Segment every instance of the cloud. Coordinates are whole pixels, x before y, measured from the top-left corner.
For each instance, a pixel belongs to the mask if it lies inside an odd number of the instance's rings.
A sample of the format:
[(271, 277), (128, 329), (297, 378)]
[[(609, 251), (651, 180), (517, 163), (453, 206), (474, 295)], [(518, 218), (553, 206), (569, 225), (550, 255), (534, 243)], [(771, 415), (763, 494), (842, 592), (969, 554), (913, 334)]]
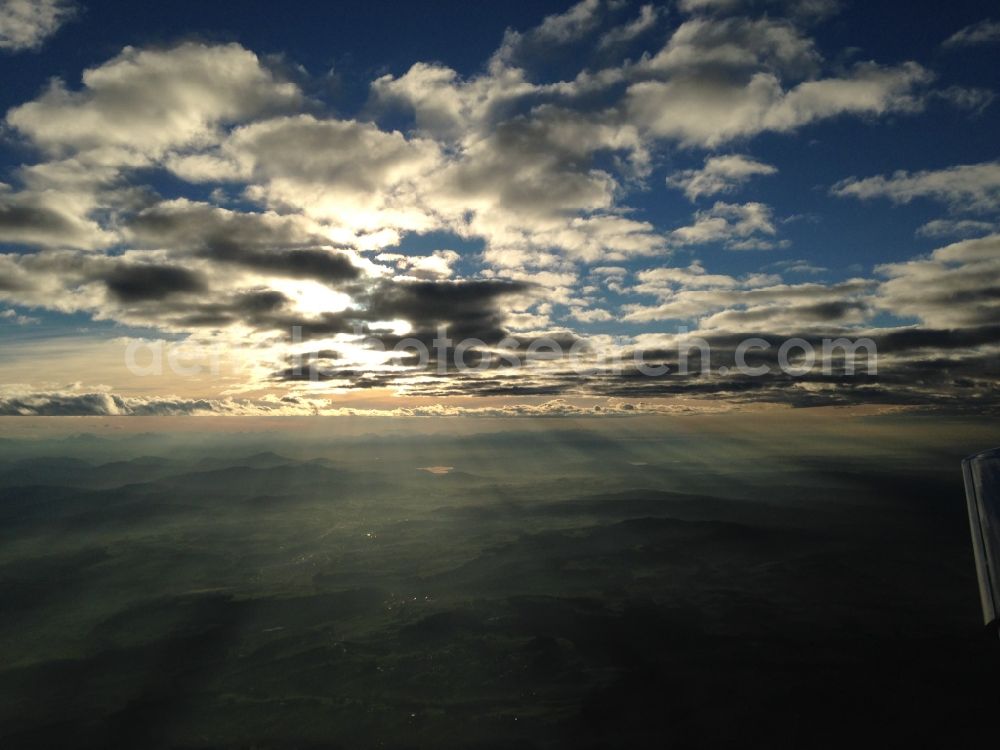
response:
[[(797, 407), (861, 404), (885, 404), (930, 411), (978, 414), (997, 413), (999, 405), (995, 385), (995, 347), (1000, 341), (1000, 326), (956, 330), (907, 327), (872, 329), (857, 328), (841, 329), (828, 325), (811, 329), (791, 329), (779, 335), (761, 330), (753, 334), (761, 347), (747, 364), (767, 366), (768, 373), (752, 377), (718, 373), (718, 365), (732, 365), (735, 349), (749, 333), (703, 330), (684, 336), (695, 337), (710, 346), (713, 375), (705, 376), (625, 379), (616, 384), (609, 380), (606, 392), (634, 398), (660, 393), (724, 397), (730, 404), (774, 403)], [(775, 367), (778, 348), (790, 338), (802, 339), (820, 353), (823, 349), (823, 340), (838, 335), (852, 339), (869, 338), (877, 351), (877, 373), (870, 370), (869, 352), (862, 347), (854, 356), (843, 350), (830, 360), (831, 367), (826, 371), (819, 367), (803, 375), (791, 376)], [(676, 363), (677, 345), (687, 346), (690, 339), (679, 337), (672, 340), (646, 340), (645, 360)], [(854, 375), (844, 369), (850, 361), (856, 364)], [(648, 349), (658, 345), (666, 349)]]
[(624, 401), (620, 399), (594, 398), (569, 400), (557, 398), (539, 402), (475, 407), (438, 404), (387, 409), (339, 407), (324, 399), (299, 397), (247, 399), (188, 399), (174, 396), (158, 397), (127, 396), (104, 391), (87, 391), (83, 389), (52, 391), (34, 391), (26, 387), (7, 386), (0, 394), (0, 416), (94, 416), (117, 417), (158, 416), (308, 416), (321, 415), (333, 417), (490, 417), (503, 418), (534, 417), (637, 416), (726, 410), (725, 406), (706, 404), (698, 407), (689, 403), (645, 402)]
[[(651, 151), (667, 142), (708, 147), (770, 131), (786, 132), (818, 120), (845, 114), (877, 115), (920, 108), (919, 88), (931, 76), (915, 62), (891, 68), (864, 62), (838, 78), (819, 77), (823, 62), (813, 42), (790, 22), (766, 18), (696, 18), (681, 24), (659, 54), (595, 72), (583, 71), (575, 80), (549, 84), (534, 83), (503, 54), (493, 58), (487, 72), (466, 80), (446, 66), (418, 63), (401, 77), (385, 76), (372, 83), (373, 102), (379, 110), (397, 109), (412, 112), (417, 134), (447, 144), (438, 167), (431, 170), (412, 197), (450, 232), (486, 239), (491, 259), (503, 253), (542, 258), (554, 248), (576, 259), (592, 262), (661, 251), (667, 243), (653, 230), (617, 232), (629, 225), (617, 217), (619, 204), (630, 183), (644, 179), (651, 167)], [(581, 19), (599, 16), (596, 3), (575, 6)], [(747, 240), (746, 248), (769, 244)], [(603, 236), (596, 243), (593, 235), (598, 226)]]
[(918, 198), (926, 198), (942, 202), (955, 211), (990, 212), (1000, 209), (1000, 162), (987, 162), (978, 164), (960, 165), (938, 170), (928, 170), (912, 173), (901, 170), (889, 177), (879, 176), (864, 178), (850, 177), (834, 185), (831, 191), (834, 195), (861, 199), (886, 198), (897, 204), (906, 204)]
[(776, 168), (747, 156), (735, 154), (721, 156), (707, 157), (703, 168), (679, 171), (667, 177), (667, 185), (681, 189), (690, 200), (695, 201), (700, 197), (735, 192), (753, 177), (777, 174)]
[(241, 213), (206, 204), (179, 199), (159, 203), (142, 210), (129, 220), (125, 228), (126, 235), (135, 246), (151, 248), (167, 248), (169, 253), (182, 257), (198, 257), (280, 277), (315, 280), (330, 284), (360, 279), (365, 263), (356, 254), (332, 248), (320, 227), (294, 216), (283, 216), (273, 213)]
[(461, 153), (421, 183), (427, 206), (452, 230), (462, 236), (484, 237), (492, 247), (507, 249), (558, 249), (584, 260), (610, 252), (625, 254), (653, 251), (663, 244), (647, 223), (626, 219), (613, 213), (621, 184), (611, 172), (596, 165), (597, 155), (634, 157), (643, 151), (636, 129), (617, 125), (601, 117), (583, 118), (561, 108), (546, 106), (537, 108), (530, 117), (520, 116), (498, 124), (493, 132), (468, 144)]
[(602, 35), (597, 45), (601, 48), (606, 48), (628, 43), (655, 27), (663, 10), (651, 4), (641, 6), (639, 16), (626, 24), (612, 29)]
[(769, 238), (777, 234), (771, 209), (767, 205), (757, 202), (742, 204), (732, 204), (719, 201), (715, 203), (711, 208), (696, 212), (694, 224), (673, 230), (668, 237), (673, 243), (680, 246), (719, 243), (732, 250), (770, 249), (778, 245)]
[(814, 264), (803, 259), (788, 259), (771, 264), (768, 268), (776, 269), (786, 273), (819, 274), (827, 272), (829, 269)]
[(857, 65), (847, 76), (806, 81), (785, 90), (776, 74), (764, 70), (752, 73), (745, 82), (735, 82), (725, 77), (691, 74), (673, 77), (665, 81), (645, 81), (631, 85), (626, 95), (624, 106), (630, 120), (657, 137), (673, 139), (687, 146), (715, 147), (739, 138), (745, 138), (769, 131), (788, 132), (820, 120), (846, 114), (863, 115), (880, 115), (896, 111), (912, 111), (921, 105), (914, 93), (915, 87), (930, 80), (929, 73), (915, 62), (893, 67), (865, 63)]
[(938, 219), (927, 222), (916, 231), (917, 236), (936, 238), (945, 237), (971, 237), (995, 233), (1000, 229), (1000, 224), (993, 222), (973, 220), (943, 219)]
[(186, 43), (167, 49), (141, 49), (128, 46), (112, 60), (83, 72), (83, 89), (72, 92), (58, 79), (36, 100), (12, 109), (7, 116), (7, 123), (50, 153), (85, 153), (89, 162), (138, 166), (173, 149), (212, 142), (217, 125), (242, 121), (268, 111), (299, 105), (303, 98), (296, 85), (279, 80), (261, 64), (256, 55), (236, 44), (216, 46), (194, 43)]
[(170, 396), (162, 397), (123, 396), (104, 391), (82, 392), (75, 390), (47, 392), (35, 392), (28, 389), (20, 390), (8, 386), (0, 395), (0, 416), (100, 416), (111, 417), (124, 416), (254, 416), (310, 414), (308, 409), (294, 410), (274, 400), (188, 399)]
[(987, 19), (965, 27), (954, 33), (942, 43), (942, 48), (951, 49), (1000, 42), (1000, 23)]
[(371, 321), (401, 319), (409, 321), (417, 332), (410, 336), (425, 337), (435, 335), (439, 326), (447, 326), (452, 338), (477, 338), (496, 342), (507, 336), (502, 327), (503, 315), (496, 304), (505, 297), (532, 293), (533, 285), (523, 282), (482, 281), (429, 281), (396, 283), (384, 282), (374, 290), (366, 307), (365, 318)]
[(737, 8), (743, 4), (745, 0), (680, 0), (678, 4), (679, 9), (686, 13), (696, 13), (704, 11), (727, 10)]
[(1000, 235), (994, 234), (982, 238), (965, 240), (938, 249), (926, 257), (898, 263), (885, 264), (876, 268), (877, 273), (889, 278), (880, 286), (879, 299), (881, 305), (898, 315), (916, 317), (928, 326), (944, 328), (993, 324), (1000, 319)]
[(460, 261), (461, 256), (458, 252), (451, 250), (437, 250), (429, 255), (404, 255), (396, 253), (382, 253), (375, 258), (379, 261), (393, 263), (404, 277), (429, 280), (446, 279), (454, 274), (453, 265)]
[(398, 78), (388, 74), (376, 79), (371, 85), (373, 104), (382, 109), (404, 109), (412, 112), (417, 126), (423, 134), (447, 141), (458, 141), (479, 136), (493, 124), (511, 114), (517, 102), (538, 92), (538, 86), (527, 81), (524, 69), (493, 65), (488, 73), (468, 79), (462, 79), (455, 70), (442, 65), (419, 62)]
[(198, 274), (182, 267), (155, 265), (127, 265), (123, 264), (113, 267), (104, 279), (107, 289), (119, 300), (126, 303), (154, 300), (162, 300), (174, 294), (206, 292), (207, 286), (205, 280)]
[[(441, 163), (439, 147), (427, 139), (408, 139), (398, 132), (385, 132), (373, 124), (347, 120), (319, 119), (309, 114), (267, 120), (235, 129), (215, 151), (172, 157), (167, 165), (176, 175), (193, 182), (250, 182), (245, 195), (279, 211), (296, 211), (317, 220), (329, 222), (348, 230), (349, 236), (388, 230), (428, 230), (435, 225), (420, 207), (415, 185)], [(386, 236), (386, 245), (398, 237), (394, 233)]]
[[(234, 329), (227, 345), (238, 347), (248, 342), (240, 340), (251, 332), (287, 334), (298, 326), (305, 340), (375, 327), (383, 331), (391, 321), (404, 321), (412, 336), (430, 341), (442, 325), (456, 336), (498, 341), (506, 336), (507, 304), (529, 304), (537, 289), (532, 283), (497, 279), (424, 281), (363, 276), (350, 260), (333, 252), (285, 250), (275, 254), (237, 249), (235, 258), (197, 257), (182, 265), (168, 262), (169, 252), (130, 251), (115, 257), (68, 251), (21, 254), (0, 254), (0, 298), (19, 305), (43, 307), (64, 312), (86, 312), (97, 318), (173, 332)], [(313, 278), (332, 278), (347, 292), (340, 292)], [(230, 263), (247, 268), (246, 274), (225, 266)], [(266, 277), (253, 273), (267, 271)]]
[(20, 326), (37, 324), (41, 322), (39, 318), (23, 315), (12, 309), (0, 311), (0, 321), (6, 321)]
[(639, 322), (662, 320), (700, 320), (703, 326), (733, 330), (748, 326), (753, 331), (786, 331), (809, 323), (844, 324), (861, 322), (876, 283), (865, 279), (854, 279), (831, 285), (814, 283), (794, 284), (775, 284), (776, 276), (754, 275), (742, 278), (705, 274), (699, 266), (687, 269), (659, 269), (638, 274), (642, 283), (634, 291), (659, 297), (659, 303), (654, 305), (630, 304), (624, 306), (625, 320)]
[(597, 308), (586, 309), (584, 306), (572, 307), (569, 317), (574, 320), (585, 323), (603, 322), (608, 321), (615, 320), (615, 316), (605, 309)]
[(958, 86), (952, 86), (931, 92), (931, 96), (947, 102), (960, 109), (969, 110), (975, 115), (980, 114), (995, 101), (996, 95), (993, 91), (988, 89)]
[(578, 41), (594, 31), (600, 24), (604, 4), (602, 0), (581, 0), (564, 12), (550, 15), (544, 18), (540, 24), (527, 32), (521, 32), (511, 29), (507, 29), (500, 47), (494, 55), (494, 59), (506, 64), (520, 62), (535, 55), (544, 54), (554, 45), (563, 45)]
[(103, 229), (94, 221), (87, 216), (92, 207), (92, 201), (84, 194), (43, 190), (30, 190), (17, 193), (0, 188), (0, 242), (8, 244), (38, 246), (71, 247), (86, 249), (96, 249), (114, 243), (114, 235)]
[(695, 18), (684, 22), (675, 30), (665, 47), (650, 59), (640, 64), (640, 70), (645, 73), (684, 75), (705, 74), (721, 71), (736, 73), (758, 70), (802, 76), (817, 71), (821, 59), (812, 40), (787, 21), (764, 18), (756, 19), (738, 17), (725, 19), (707, 18)]
[(218, 275), (206, 264), (187, 263), (183, 266), (164, 262), (165, 257), (129, 251), (117, 257), (84, 252), (47, 250), (42, 252), (18, 254), (0, 254), (0, 297), (14, 304), (48, 309), (66, 313), (85, 312), (96, 318), (149, 327), (165, 331), (188, 331), (193, 326), (218, 326), (239, 322), (251, 326), (271, 326), (271, 320), (263, 315), (289, 303), (283, 294), (255, 288), (238, 277)]
[(559, 43), (575, 40), (586, 34), (598, 24), (601, 5), (601, 0), (582, 0), (562, 13), (549, 15), (535, 28), (530, 32), (530, 36), (534, 39)]
[(714, 14), (753, 11), (783, 15), (800, 22), (811, 22), (823, 20), (839, 12), (842, 4), (839, 0), (680, 0), (678, 6), (683, 13), (703, 13)]
[(637, 275), (640, 284), (633, 291), (644, 294), (652, 294), (663, 297), (671, 296), (678, 288), (689, 289), (732, 289), (745, 286), (759, 286), (779, 282), (780, 278), (773, 275), (753, 275), (738, 277), (722, 274), (708, 274), (701, 263), (696, 261), (685, 268), (679, 267), (663, 267), (641, 271)]
[(75, 15), (75, 5), (67, 0), (0, 0), (0, 50), (10, 52), (37, 49), (65, 23)]

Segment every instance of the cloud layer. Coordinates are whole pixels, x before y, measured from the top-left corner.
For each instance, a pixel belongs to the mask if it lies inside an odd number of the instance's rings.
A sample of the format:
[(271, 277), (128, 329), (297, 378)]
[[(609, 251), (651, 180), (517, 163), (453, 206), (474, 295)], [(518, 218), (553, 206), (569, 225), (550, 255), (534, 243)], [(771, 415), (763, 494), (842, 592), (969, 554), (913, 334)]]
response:
[[(769, 257), (745, 273), (712, 269), (716, 250), (753, 258), (791, 246), (785, 226), (809, 217), (789, 216), (750, 193), (758, 184), (780, 180), (785, 169), (752, 154), (758, 138), (790, 138), (821, 122), (918, 116), (929, 101), (957, 101), (954, 88), (934, 90), (935, 74), (916, 61), (830, 61), (811, 35), (811, 27), (836, 11), (835, 3), (684, 1), (673, 12), (648, 4), (627, 13), (616, 3), (585, 0), (527, 30), (508, 30), (480, 71), (466, 75), (439, 62), (420, 62), (369, 81), (367, 103), (351, 112), (333, 109), (289, 66), (233, 43), (184, 42), (160, 47), (129, 47), (71, 80), (54, 79), (39, 95), (8, 110), (4, 123), (34, 160), (19, 165), (0, 186), (0, 296), (13, 321), (49, 313), (75, 314), (197, 347), (237, 349), (249, 364), (242, 381), (195, 400), (52, 392), (6, 396), (1, 409), (10, 414), (284, 413), (354, 389), (432, 396), (725, 396), (734, 402), (956, 404), (962, 397), (997, 398), (986, 363), (996, 350), (1000, 168), (995, 161), (843, 179), (827, 189), (836, 198), (936, 201), (947, 214), (921, 227), (920, 236), (972, 238), (829, 281), (794, 276), (824, 270)], [(841, 372), (811, 378), (643, 378), (605, 366), (613, 354), (640, 352), (672, 367), (676, 345), (698, 334), (729, 357), (740, 337), (821, 339), (824, 335), (869, 337), (887, 346), (882, 375), (867, 381), (847, 381)], [(34, 48), (67, 17), (66, 5), (12, 1), (0, 5), (0, 47)], [(443, 327), (456, 339), (469, 338), (477, 373), (456, 373), (398, 350), (403, 341), (429, 344)], [(592, 372), (585, 378), (558, 357), (528, 357), (527, 348), (542, 339), (580, 345)], [(546, 77), (544, 61), (561, 52), (584, 63), (569, 77)], [(655, 184), (661, 201), (681, 206), (667, 222), (640, 206)], [(957, 32), (946, 47), (988, 41), (992, 28), (986, 23)], [(289, 360), (304, 355), (322, 364), (322, 378), (301, 377)], [(490, 364), (509, 341), (505, 366)], [(682, 323), (688, 334), (662, 332)]]

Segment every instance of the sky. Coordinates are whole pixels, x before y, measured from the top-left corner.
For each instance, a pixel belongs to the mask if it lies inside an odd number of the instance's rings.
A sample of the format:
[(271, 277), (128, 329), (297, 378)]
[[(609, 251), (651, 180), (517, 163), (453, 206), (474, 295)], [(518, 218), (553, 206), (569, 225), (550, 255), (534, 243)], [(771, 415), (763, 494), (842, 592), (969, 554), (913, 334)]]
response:
[[(1000, 405), (1000, 163), (995, 134), (1000, 131), (1000, 16), (981, 2), (685, 0), (662, 4), (591, 0), (576, 3), (169, 3), (142, 9), (111, 1), (0, 0), (0, 414), (7, 415), (620, 415), (815, 407), (987, 414)], [(870, 342), (871, 348), (838, 351), (820, 368), (806, 354), (833, 339)], [(737, 366), (746, 341), (753, 340), (754, 375)], [(698, 370), (684, 372), (685, 352), (705, 346)]]

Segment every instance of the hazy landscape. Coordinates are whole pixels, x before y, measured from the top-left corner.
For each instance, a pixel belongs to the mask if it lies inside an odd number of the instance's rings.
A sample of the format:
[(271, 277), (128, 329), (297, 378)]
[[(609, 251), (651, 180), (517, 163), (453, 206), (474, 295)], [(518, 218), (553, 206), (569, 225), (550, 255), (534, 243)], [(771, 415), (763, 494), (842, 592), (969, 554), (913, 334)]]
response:
[(774, 747), (842, 747), (859, 739), (893, 745), (939, 741), (956, 746), (991, 735), (1000, 647), (982, 628), (957, 459), (990, 436), (984, 429), (883, 418), (833, 437), (801, 425), (757, 439), (746, 419), (671, 421), (486, 422), (450, 431), (444, 419), (398, 430), (377, 424), (352, 436), (319, 435), (314, 427), (271, 432), (87, 434), (3, 441), (0, 485), (0, 745), (13, 748), (606, 747), (698, 746), (758, 742)]

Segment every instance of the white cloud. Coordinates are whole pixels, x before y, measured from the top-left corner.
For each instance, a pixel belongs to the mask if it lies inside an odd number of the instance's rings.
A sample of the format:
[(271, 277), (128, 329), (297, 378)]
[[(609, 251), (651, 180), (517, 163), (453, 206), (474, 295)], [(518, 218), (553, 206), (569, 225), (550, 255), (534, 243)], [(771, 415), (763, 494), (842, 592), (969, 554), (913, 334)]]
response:
[(933, 91), (932, 96), (949, 103), (957, 108), (971, 111), (975, 115), (981, 114), (996, 99), (996, 94), (988, 89), (953, 85), (943, 89)]
[(627, 159), (645, 159), (642, 144), (636, 129), (595, 118), (581, 118), (564, 109), (548, 106), (535, 109), (531, 117), (518, 117), (499, 124), (493, 132), (468, 144), (439, 170), (420, 182), (421, 197), (449, 229), (465, 236), (484, 237), (492, 249), (547, 250), (555, 248), (581, 260), (596, 260), (607, 253), (617, 258), (627, 254), (653, 252), (663, 244), (650, 224), (617, 216), (614, 211), (622, 185), (613, 173), (594, 164), (595, 154), (623, 155)]
[(626, 268), (618, 266), (600, 266), (591, 269), (591, 273), (609, 277), (623, 277), (627, 275), (628, 271)]
[(955, 48), (1000, 42), (1000, 23), (988, 19), (965, 27), (954, 33), (943, 42), (942, 46), (946, 48)]
[(731, 289), (743, 286), (746, 282), (730, 275), (708, 274), (701, 263), (695, 262), (685, 268), (677, 267), (663, 267), (641, 271), (636, 275), (640, 283), (631, 291), (644, 294), (654, 294), (661, 297), (671, 297), (678, 288), (691, 289)]
[(590, 323), (610, 321), (615, 319), (615, 316), (605, 309), (597, 308), (573, 307), (569, 315), (570, 318), (582, 323)]
[(686, 21), (675, 30), (665, 47), (650, 59), (640, 63), (639, 70), (646, 73), (665, 73), (689, 75), (694, 73), (723, 69), (731, 71), (764, 70), (800, 76), (815, 72), (820, 62), (820, 57), (812, 40), (788, 22), (766, 18), (756, 19), (739, 17), (725, 19), (697, 18)]
[(67, 0), (0, 0), (0, 50), (14, 52), (37, 48), (75, 14), (75, 5)]
[(920, 105), (913, 93), (915, 86), (929, 81), (929, 74), (915, 62), (891, 68), (870, 64), (857, 65), (846, 77), (808, 80), (785, 91), (776, 75), (762, 71), (752, 74), (746, 83), (736, 83), (724, 78), (701, 76), (676, 76), (666, 81), (648, 81), (632, 84), (623, 103), (629, 119), (655, 136), (677, 140), (684, 145), (714, 147), (738, 138), (744, 138), (768, 131), (789, 132), (819, 120), (844, 114), (879, 115), (894, 111), (911, 111)]
[(642, 6), (638, 17), (626, 24), (612, 29), (605, 33), (600, 39), (598, 46), (602, 48), (612, 47), (616, 45), (628, 43), (653, 28), (656, 24), (662, 11), (662, 9), (651, 4), (647, 4)]
[(15, 192), (8, 189), (0, 189), (0, 242), (9, 244), (94, 249), (111, 245), (116, 241), (116, 235), (101, 228), (98, 223), (87, 216), (95, 207), (95, 199), (89, 191), (72, 190), (38, 189)]
[(974, 237), (993, 233), (1000, 229), (1000, 225), (994, 222), (973, 220), (943, 219), (938, 219), (926, 223), (919, 228), (916, 233), (918, 236), (939, 238), (940, 237)]
[(779, 270), (784, 273), (819, 274), (827, 272), (829, 269), (814, 264), (803, 259), (790, 259), (777, 262), (766, 267)]
[(912, 173), (901, 170), (888, 177), (878, 176), (861, 179), (853, 177), (844, 180), (833, 186), (832, 193), (842, 197), (853, 197), (861, 199), (886, 198), (897, 204), (906, 204), (917, 198), (927, 198), (946, 203), (952, 210), (986, 212), (1000, 210), (1000, 162), (987, 162), (979, 164), (961, 165), (938, 170), (928, 170)]
[(308, 114), (267, 120), (235, 129), (216, 151), (173, 157), (166, 164), (177, 176), (193, 181), (240, 181), (249, 183), (246, 194), (270, 207), (298, 212), (360, 234), (386, 230), (426, 230), (434, 225), (420, 206), (415, 183), (441, 164), (440, 148), (431, 140), (405, 138), (401, 133), (383, 131), (373, 124), (347, 120), (322, 120)]
[(709, 209), (696, 212), (693, 224), (673, 230), (669, 235), (671, 242), (677, 245), (696, 245), (712, 243), (721, 243), (728, 249), (736, 250), (759, 249), (769, 249), (777, 245), (770, 238), (777, 234), (771, 208), (763, 203), (753, 202), (742, 204), (733, 204), (719, 201)]
[(581, 0), (564, 12), (547, 16), (537, 27), (525, 32), (508, 29), (498, 50), (494, 55), (494, 60), (506, 64), (518, 62), (539, 52), (548, 50), (553, 45), (562, 45), (580, 40), (595, 30), (600, 25), (603, 8), (602, 0)]
[(599, 20), (599, 13), (601, 6), (601, 0), (582, 0), (564, 12), (547, 16), (531, 33), (535, 38), (556, 42), (565, 42), (577, 39), (584, 35), (596, 26)]
[(635, 291), (659, 296), (659, 303), (654, 305), (633, 304), (624, 306), (625, 321), (646, 322), (672, 319), (699, 320), (702, 327), (780, 332), (811, 326), (820, 327), (861, 322), (865, 318), (874, 282), (863, 279), (854, 279), (831, 285), (813, 283), (799, 284), (775, 284), (776, 276), (758, 275), (739, 279), (708, 275), (709, 282), (700, 282), (697, 268), (688, 275), (681, 269), (673, 269), (681, 271), (663, 279), (653, 276)]
[(537, 86), (527, 81), (523, 69), (493, 65), (488, 74), (464, 80), (452, 69), (444, 66), (419, 62), (415, 64), (402, 76), (385, 75), (375, 80), (371, 86), (373, 99), (381, 108), (404, 107), (413, 111), (417, 126), (424, 132), (437, 138), (459, 140), (479, 136), (485, 128), (506, 114), (513, 103), (536, 92)]
[(19, 313), (15, 310), (11, 309), (0, 311), (0, 321), (5, 321), (17, 325), (23, 326), (28, 325), (32, 325), (40, 323), (40, 319), (38, 318), (25, 315)]
[(62, 81), (56, 80), (40, 98), (10, 110), (6, 121), (44, 149), (57, 154), (72, 151), (85, 153), (91, 162), (141, 166), (142, 160), (159, 157), (169, 150), (212, 142), (217, 125), (249, 119), (267, 111), (300, 104), (302, 97), (295, 84), (278, 81), (260, 62), (255, 54), (235, 44), (221, 46), (187, 43), (168, 49), (141, 49), (128, 47), (107, 63), (83, 72), (83, 89), (71, 92)]
[(693, 201), (701, 197), (734, 192), (755, 176), (773, 175), (778, 172), (776, 168), (747, 156), (733, 154), (706, 158), (703, 169), (682, 170), (667, 177), (667, 185), (683, 190), (686, 196)]
[(457, 263), (461, 258), (460, 254), (453, 250), (437, 250), (429, 255), (404, 255), (396, 253), (382, 253), (376, 256), (376, 260), (393, 264), (404, 278), (408, 277), (422, 279), (445, 279), (454, 275), (453, 265)]
[[(412, 113), (419, 135), (442, 143), (442, 160), (406, 199), (428, 211), (427, 221), (465, 236), (485, 239), (490, 260), (506, 254), (509, 266), (534, 256), (541, 263), (553, 250), (591, 263), (659, 252), (670, 244), (654, 227), (624, 216), (620, 201), (626, 190), (650, 174), (651, 153), (668, 140), (691, 146), (712, 146), (769, 131), (789, 131), (816, 120), (847, 113), (870, 115), (918, 107), (912, 90), (928, 76), (916, 63), (890, 69), (863, 63), (841, 78), (817, 78), (822, 61), (811, 39), (790, 23), (766, 18), (696, 18), (681, 24), (660, 53), (635, 63), (580, 74), (574, 81), (536, 85), (507, 53), (495, 56), (484, 74), (465, 80), (448, 67), (417, 63), (403, 77), (383, 76), (372, 85), (373, 100), (379, 110), (401, 106)], [(674, 244), (723, 240), (732, 250), (773, 247), (773, 226), (760, 215), (736, 217), (732, 210), (720, 209), (723, 214), (704, 217), (700, 225), (673, 235)], [(692, 194), (707, 195), (730, 191), (754, 174), (768, 174), (772, 168), (744, 157), (723, 157), (708, 164), (705, 176), (688, 175)], [(586, 35), (601, 12), (597, 3), (582, 3), (541, 28), (512, 37), (572, 40)], [(786, 89), (781, 78), (810, 78)], [(610, 94), (603, 109), (592, 104), (597, 95)], [(625, 83), (624, 98), (614, 89)]]

